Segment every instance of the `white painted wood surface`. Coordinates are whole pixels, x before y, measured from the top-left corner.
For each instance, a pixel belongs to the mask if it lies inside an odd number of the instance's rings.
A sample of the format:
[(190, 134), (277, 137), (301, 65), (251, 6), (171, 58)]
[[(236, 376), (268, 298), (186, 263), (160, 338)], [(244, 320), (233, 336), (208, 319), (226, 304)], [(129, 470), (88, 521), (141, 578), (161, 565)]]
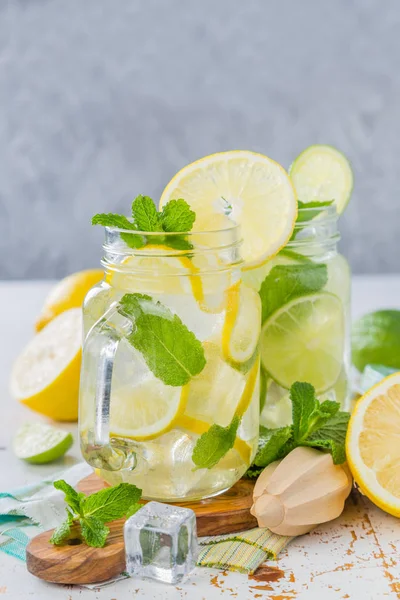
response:
[[(0, 552), (0, 598), (16, 600), (35, 598), (42, 600), (127, 600), (133, 598), (140, 600), (213, 600), (218, 598), (247, 600), (267, 598), (273, 600), (305, 599), (310, 600), (331, 600), (335, 599), (374, 600), (400, 598), (400, 571), (397, 563), (400, 550), (400, 521), (383, 513), (365, 498), (352, 494), (341, 517), (330, 523), (319, 527), (312, 533), (298, 538), (282, 553), (276, 565), (284, 574), (277, 582), (263, 583), (252, 580), (245, 575), (208, 569), (197, 569), (187, 583), (174, 587), (131, 579), (118, 582), (99, 590), (50, 585), (31, 576), (23, 563)], [(38, 416), (12, 401), (8, 392), (8, 380), (12, 361), (31, 336), (33, 321), (52, 282), (0, 282), (0, 336), (1, 341), (0, 382), (0, 492), (43, 478), (79, 460), (79, 448), (76, 440), (72, 452), (61, 462), (43, 466), (28, 465), (14, 457), (11, 450), (11, 438), (18, 425), (25, 421), (40, 420)], [(353, 293), (353, 316), (357, 317), (366, 312), (379, 308), (400, 308), (400, 276), (359, 276), (354, 278)], [(67, 424), (64, 428), (76, 432), (76, 426)]]

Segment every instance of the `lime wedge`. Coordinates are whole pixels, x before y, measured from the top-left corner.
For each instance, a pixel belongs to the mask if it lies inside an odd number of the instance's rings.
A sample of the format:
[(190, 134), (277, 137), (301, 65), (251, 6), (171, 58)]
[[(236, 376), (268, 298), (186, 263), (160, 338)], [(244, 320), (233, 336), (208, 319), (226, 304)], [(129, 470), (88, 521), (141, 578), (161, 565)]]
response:
[(297, 193), (298, 199), (306, 203), (314, 200), (323, 201), (334, 200), (338, 214), (343, 212), (350, 198), (353, 187), (353, 173), (349, 162), (343, 154), (333, 147), (328, 145), (314, 145), (305, 149), (294, 161), (289, 170), (290, 175)]
[(261, 358), (263, 367), (278, 384), (287, 389), (296, 381), (310, 382), (319, 394), (334, 385), (340, 374), (345, 341), (344, 316), (341, 300), (332, 294), (323, 292), (317, 294), (300, 297), (285, 305), (270, 316), (263, 325), (261, 336)]
[(44, 424), (36, 423), (28, 423), (19, 428), (13, 440), (13, 449), (17, 457), (31, 463), (42, 464), (54, 461), (64, 455), (73, 444), (73, 437), (71, 433)]

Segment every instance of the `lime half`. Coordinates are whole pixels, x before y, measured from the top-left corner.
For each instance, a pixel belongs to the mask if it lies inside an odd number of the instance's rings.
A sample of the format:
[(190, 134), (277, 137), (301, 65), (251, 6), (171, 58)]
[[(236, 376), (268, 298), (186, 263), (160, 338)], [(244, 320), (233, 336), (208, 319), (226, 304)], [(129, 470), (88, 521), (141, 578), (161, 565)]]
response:
[(341, 301), (331, 293), (319, 293), (314, 295), (305, 296), (295, 299), (278, 310), (264, 323), (261, 335), (261, 359), (264, 368), (277, 383), (288, 390), (295, 381), (308, 382), (314, 386), (317, 392), (322, 392), (334, 385), (340, 374), (345, 340), (343, 307)]
[(296, 190), (298, 199), (306, 203), (314, 200), (321, 201), (334, 200), (338, 214), (343, 212), (350, 198), (353, 187), (353, 173), (349, 162), (343, 154), (333, 147), (328, 145), (314, 145), (305, 149), (294, 161), (289, 170), (292, 181)]
[(27, 462), (41, 464), (51, 462), (59, 458), (65, 454), (73, 444), (73, 437), (71, 433), (40, 423), (28, 423), (19, 428), (13, 441), (13, 447), (15, 454), (18, 458), (26, 460)]

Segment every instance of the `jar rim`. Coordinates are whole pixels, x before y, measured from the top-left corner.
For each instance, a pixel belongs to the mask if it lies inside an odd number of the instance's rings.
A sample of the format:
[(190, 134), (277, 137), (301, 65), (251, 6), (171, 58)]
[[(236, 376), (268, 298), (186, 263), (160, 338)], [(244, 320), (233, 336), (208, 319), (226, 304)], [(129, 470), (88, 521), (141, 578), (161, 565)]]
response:
[(218, 229), (198, 230), (172, 232), (160, 231), (145, 231), (141, 230), (125, 229), (117, 227), (106, 226), (105, 230), (110, 233), (125, 233), (146, 236), (163, 237), (167, 236), (167, 237), (180, 235), (181, 236), (202, 236), (200, 235), (209, 236), (215, 234), (220, 234), (226, 232), (240, 232), (240, 225), (233, 221), (231, 226)]

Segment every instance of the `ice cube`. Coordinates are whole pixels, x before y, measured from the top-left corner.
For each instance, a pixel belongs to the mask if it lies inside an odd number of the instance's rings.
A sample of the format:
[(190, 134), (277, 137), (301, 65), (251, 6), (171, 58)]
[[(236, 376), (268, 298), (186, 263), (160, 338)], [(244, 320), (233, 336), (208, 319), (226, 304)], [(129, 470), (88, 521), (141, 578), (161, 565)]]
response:
[(198, 556), (196, 521), (194, 512), (190, 509), (164, 504), (152, 500), (126, 521), (124, 528), (124, 535), (126, 554), (126, 568), (131, 577), (145, 577), (167, 583), (174, 584), (178, 583), (194, 569)]

